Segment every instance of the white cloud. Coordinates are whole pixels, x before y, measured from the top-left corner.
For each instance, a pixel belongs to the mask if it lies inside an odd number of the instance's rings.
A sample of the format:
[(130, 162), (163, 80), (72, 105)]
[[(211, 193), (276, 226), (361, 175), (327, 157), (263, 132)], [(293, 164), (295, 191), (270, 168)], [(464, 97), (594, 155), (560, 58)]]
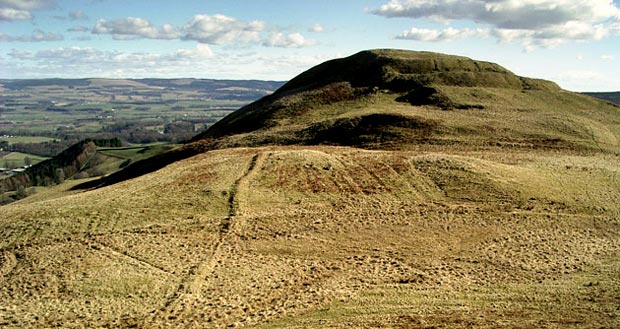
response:
[(0, 41), (7, 42), (33, 42), (54, 41), (59, 41), (64, 40), (63, 35), (50, 32), (46, 32), (39, 30), (35, 30), (31, 35), (11, 36), (6, 34), (0, 33)]
[(27, 20), (33, 19), (32, 11), (34, 10), (50, 8), (55, 5), (55, 1), (51, 0), (0, 0), (0, 21)]
[(131, 17), (109, 21), (102, 19), (98, 21), (92, 31), (95, 34), (110, 34), (115, 40), (128, 40), (141, 38), (158, 39), (174, 39), (193, 40), (205, 44), (222, 44), (232, 42), (258, 42), (260, 39), (260, 34), (266, 26), (265, 22), (257, 21), (245, 22), (223, 15), (196, 15), (184, 26), (179, 28), (166, 23), (160, 28), (153, 26), (151, 22), (142, 18)]
[(615, 56), (614, 55), (604, 54), (600, 56), (601, 59), (605, 61), (610, 61), (615, 60)]
[(128, 17), (128, 18), (109, 21), (102, 19), (98, 21), (92, 31), (95, 34), (110, 34), (115, 40), (128, 40), (140, 38), (161, 39), (175, 39), (181, 36), (180, 32), (175, 28), (167, 23), (159, 29), (153, 26), (150, 21), (140, 18)]
[(88, 27), (82, 26), (75, 26), (68, 29), (66, 30), (69, 32), (86, 32), (90, 30)]
[(199, 59), (210, 58), (214, 56), (213, 52), (208, 45), (204, 44), (198, 44), (195, 49), (181, 49), (177, 50), (177, 51), (173, 57), (180, 59)]
[(423, 29), (413, 28), (410, 30), (405, 31), (400, 35), (396, 37), (396, 39), (409, 40), (433, 42), (450, 41), (473, 37), (489, 37), (489, 30), (485, 29), (455, 29), (451, 27), (443, 30)]
[(260, 33), (266, 26), (266, 22), (258, 21), (245, 22), (223, 15), (217, 14), (215, 15), (195, 15), (191, 21), (184, 27), (183, 39), (190, 40), (194, 40), (202, 43), (211, 44), (222, 44), (230, 42), (256, 42), (260, 40)]
[[(500, 41), (523, 44), (526, 48), (545, 47), (553, 47), (571, 41), (599, 40), (612, 33), (620, 32), (618, 20), (620, 9), (609, 0), (485, 0), (391, 0), (372, 12), (376, 15), (387, 17), (407, 17), (415, 19), (427, 18), (445, 22), (454, 20), (469, 21), (489, 26), (490, 33)], [(441, 41), (442, 36), (447, 40), (451, 40), (448, 30), (441, 31), (414, 29), (398, 37), (402, 39), (431, 38), (436, 35), (435, 39)], [(479, 33), (473, 33), (471, 37), (477, 37)]]
[(207, 44), (199, 44), (192, 48), (185, 48), (165, 53), (108, 51), (87, 47), (66, 47), (35, 51), (13, 50), (7, 55), (5, 77), (33, 78), (56, 77), (74, 78), (87, 76), (94, 77), (121, 78), (136, 77), (194, 77), (232, 79), (289, 79), (312, 66), (329, 59), (342, 56), (313, 56), (301, 54), (293, 54), (275, 57), (256, 52), (242, 52), (214, 53)]
[(26, 51), (22, 50), (12, 49), (12, 51), (8, 53), (9, 56), (13, 58), (20, 59), (29, 59), (34, 57), (34, 53), (33, 53), (30, 51)]
[(322, 33), (326, 31), (325, 30), (324, 27), (320, 24), (317, 23), (313, 25), (308, 29), (308, 32), (318, 33)]
[(32, 18), (32, 14), (28, 11), (10, 8), (1, 8), (0, 6), (0, 21), (24, 20), (27, 20)]
[(302, 35), (298, 33), (291, 34), (275, 33), (271, 33), (263, 42), (262, 44), (267, 47), (295, 48), (300, 48), (315, 45), (317, 42), (311, 39), (307, 39)]
[(73, 11), (69, 13), (69, 18), (72, 20), (87, 20), (89, 17), (83, 11), (79, 10), (75, 11)]
[[(166, 23), (159, 29), (146, 19), (131, 17), (109, 21), (102, 19), (98, 21), (92, 30), (92, 34), (109, 34), (116, 40), (129, 40), (142, 38), (155, 39), (175, 39), (196, 41), (202, 44), (219, 45), (230, 43), (259, 43), (267, 47), (300, 48), (315, 45), (316, 41), (311, 39), (307, 39), (299, 33), (286, 34), (274, 32), (263, 38), (263, 33), (266, 27), (266, 23), (262, 21), (242, 21), (223, 15), (217, 14), (215, 15), (196, 15), (186, 24), (182, 27), (176, 27)], [(70, 31), (81, 31), (75, 28)], [(318, 28), (321, 26), (313, 26)]]
[(570, 86), (570, 90), (579, 91), (606, 91), (619, 90), (620, 86), (616, 77), (608, 74), (593, 70), (573, 69), (575, 70), (568, 70), (560, 73), (551, 78), (561, 86)]
[(27, 10), (32, 10), (48, 8), (52, 7), (56, 2), (53, 0), (0, 0), (0, 7), (4, 7), (20, 9)]
[(181, 61), (206, 59), (213, 57), (213, 53), (208, 45), (199, 44), (193, 49), (179, 49), (175, 52), (164, 54), (139, 52), (127, 53), (112, 51), (106, 51), (100, 50), (90, 47), (67, 47), (43, 50), (35, 52), (28, 51), (24, 51), (13, 49), (8, 55), (15, 59), (30, 60), (40, 62), (44, 62), (48, 65), (64, 65), (69, 67), (73, 66), (88, 65), (108, 65), (133, 63), (135, 65), (140, 65), (144, 63), (171, 63)]

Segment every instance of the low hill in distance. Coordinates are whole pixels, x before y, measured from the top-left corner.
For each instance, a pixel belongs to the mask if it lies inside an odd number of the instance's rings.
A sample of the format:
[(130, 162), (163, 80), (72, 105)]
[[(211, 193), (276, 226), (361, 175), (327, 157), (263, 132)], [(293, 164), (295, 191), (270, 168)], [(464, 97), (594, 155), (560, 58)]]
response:
[(616, 104), (620, 105), (620, 92), (586, 92), (582, 94), (606, 100)]
[(132, 95), (150, 92), (158, 92), (177, 89), (201, 91), (203, 97), (210, 97), (215, 99), (236, 100), (252, 100), (271, 93), (282, 86), (284, 82), (276, 81), (248, 80), (226, 80), (204, 79), (0, 79), (0, 87), (9, 90), (20, 90), (39, 87), (54, 88), (65, 87), (75, 89), (98, 90), (103, 93), (112, 95), (116, 90), (117, 95)]
[(450, 55), (397, 50), (370, 50), (314, 67), (267, 96), (231, 114), (183, 146), (133, 164), (91, 185), (97, 189), (72, 189), (78, 182), (70, 181), (2, 208), (0, 223), (0, 327), (247, 327), (278, 328), (370, 327), (452, 328), (475, 327), (620, 327), (620, 205), (620, 108), (605, 101), (559, 89), (555, 83), (519, 77), (498, 65)]

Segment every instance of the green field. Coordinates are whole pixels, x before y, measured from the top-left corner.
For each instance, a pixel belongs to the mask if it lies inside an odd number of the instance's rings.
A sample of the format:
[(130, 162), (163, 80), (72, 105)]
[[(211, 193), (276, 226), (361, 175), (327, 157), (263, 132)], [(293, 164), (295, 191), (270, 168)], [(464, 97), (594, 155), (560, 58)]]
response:
[(0, 137), (0, 141), (6, 141), (10, 144), (21, 143), (40, 143), (57, 141), (57, 139), (47, 137), (39, 136), (15, 136), (13, 137)]
[(47, 159), (47, 158), (25, 153), (17, 152), (11, 152), (4, 156), (0, 157), (0, 167), (11, 168), (20, 167), (26, 165), (26, 158), (30, 158), (30, 164), (34, 164), (38, 163)]

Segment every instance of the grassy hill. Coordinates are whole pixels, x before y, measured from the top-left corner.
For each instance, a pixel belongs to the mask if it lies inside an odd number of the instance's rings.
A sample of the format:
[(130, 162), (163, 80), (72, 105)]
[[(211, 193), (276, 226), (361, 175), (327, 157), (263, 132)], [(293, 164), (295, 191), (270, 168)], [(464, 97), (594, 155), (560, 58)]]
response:
[(0, 327), (256, 327), (265, 328), (390, 327), (416, 328), (511, 327), (620, 327), (620, 208), (619, 109), (602, 101), (558, 89), (553, 83), (520, 78), (494, 64), (439, 54), (383, 50), (366, 52), (315, 67), (269, 96), (234, 113), (184, 146), (129, 166), (100, 188), (80, 191), (72, 181), (2, 208), (0, 223)]

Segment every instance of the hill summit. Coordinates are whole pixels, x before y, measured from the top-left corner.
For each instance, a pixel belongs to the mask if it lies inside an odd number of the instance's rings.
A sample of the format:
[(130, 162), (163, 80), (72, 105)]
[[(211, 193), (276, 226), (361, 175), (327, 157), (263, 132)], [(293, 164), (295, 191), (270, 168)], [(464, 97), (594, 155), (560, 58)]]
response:
[[(406, 148), (421, 144), (444, 144), (447, 140), (455, 144), (484, 144), (520, 146), (555, 147), (560, 146), (598, 148), (602, 145), (617, 145), (616, 135), (599, 123), (609, 122), (606, 116), (615, 111), (610, 104), (565, 91), (550, 81), (520, 77), (497, 64), (456, 56), (427, 52), (382, 49), (363, 51), (346, 58), (332, 60), (314, 67), (294, 78), (272, 94), (242, 108), (226, 117), (192, 140), (217, 140), (216, 147), (300, 144), (304, 145), (331, 144), (383, 149)], [(600, 112), (591, 113), (592, 109), (604, 109)]]

